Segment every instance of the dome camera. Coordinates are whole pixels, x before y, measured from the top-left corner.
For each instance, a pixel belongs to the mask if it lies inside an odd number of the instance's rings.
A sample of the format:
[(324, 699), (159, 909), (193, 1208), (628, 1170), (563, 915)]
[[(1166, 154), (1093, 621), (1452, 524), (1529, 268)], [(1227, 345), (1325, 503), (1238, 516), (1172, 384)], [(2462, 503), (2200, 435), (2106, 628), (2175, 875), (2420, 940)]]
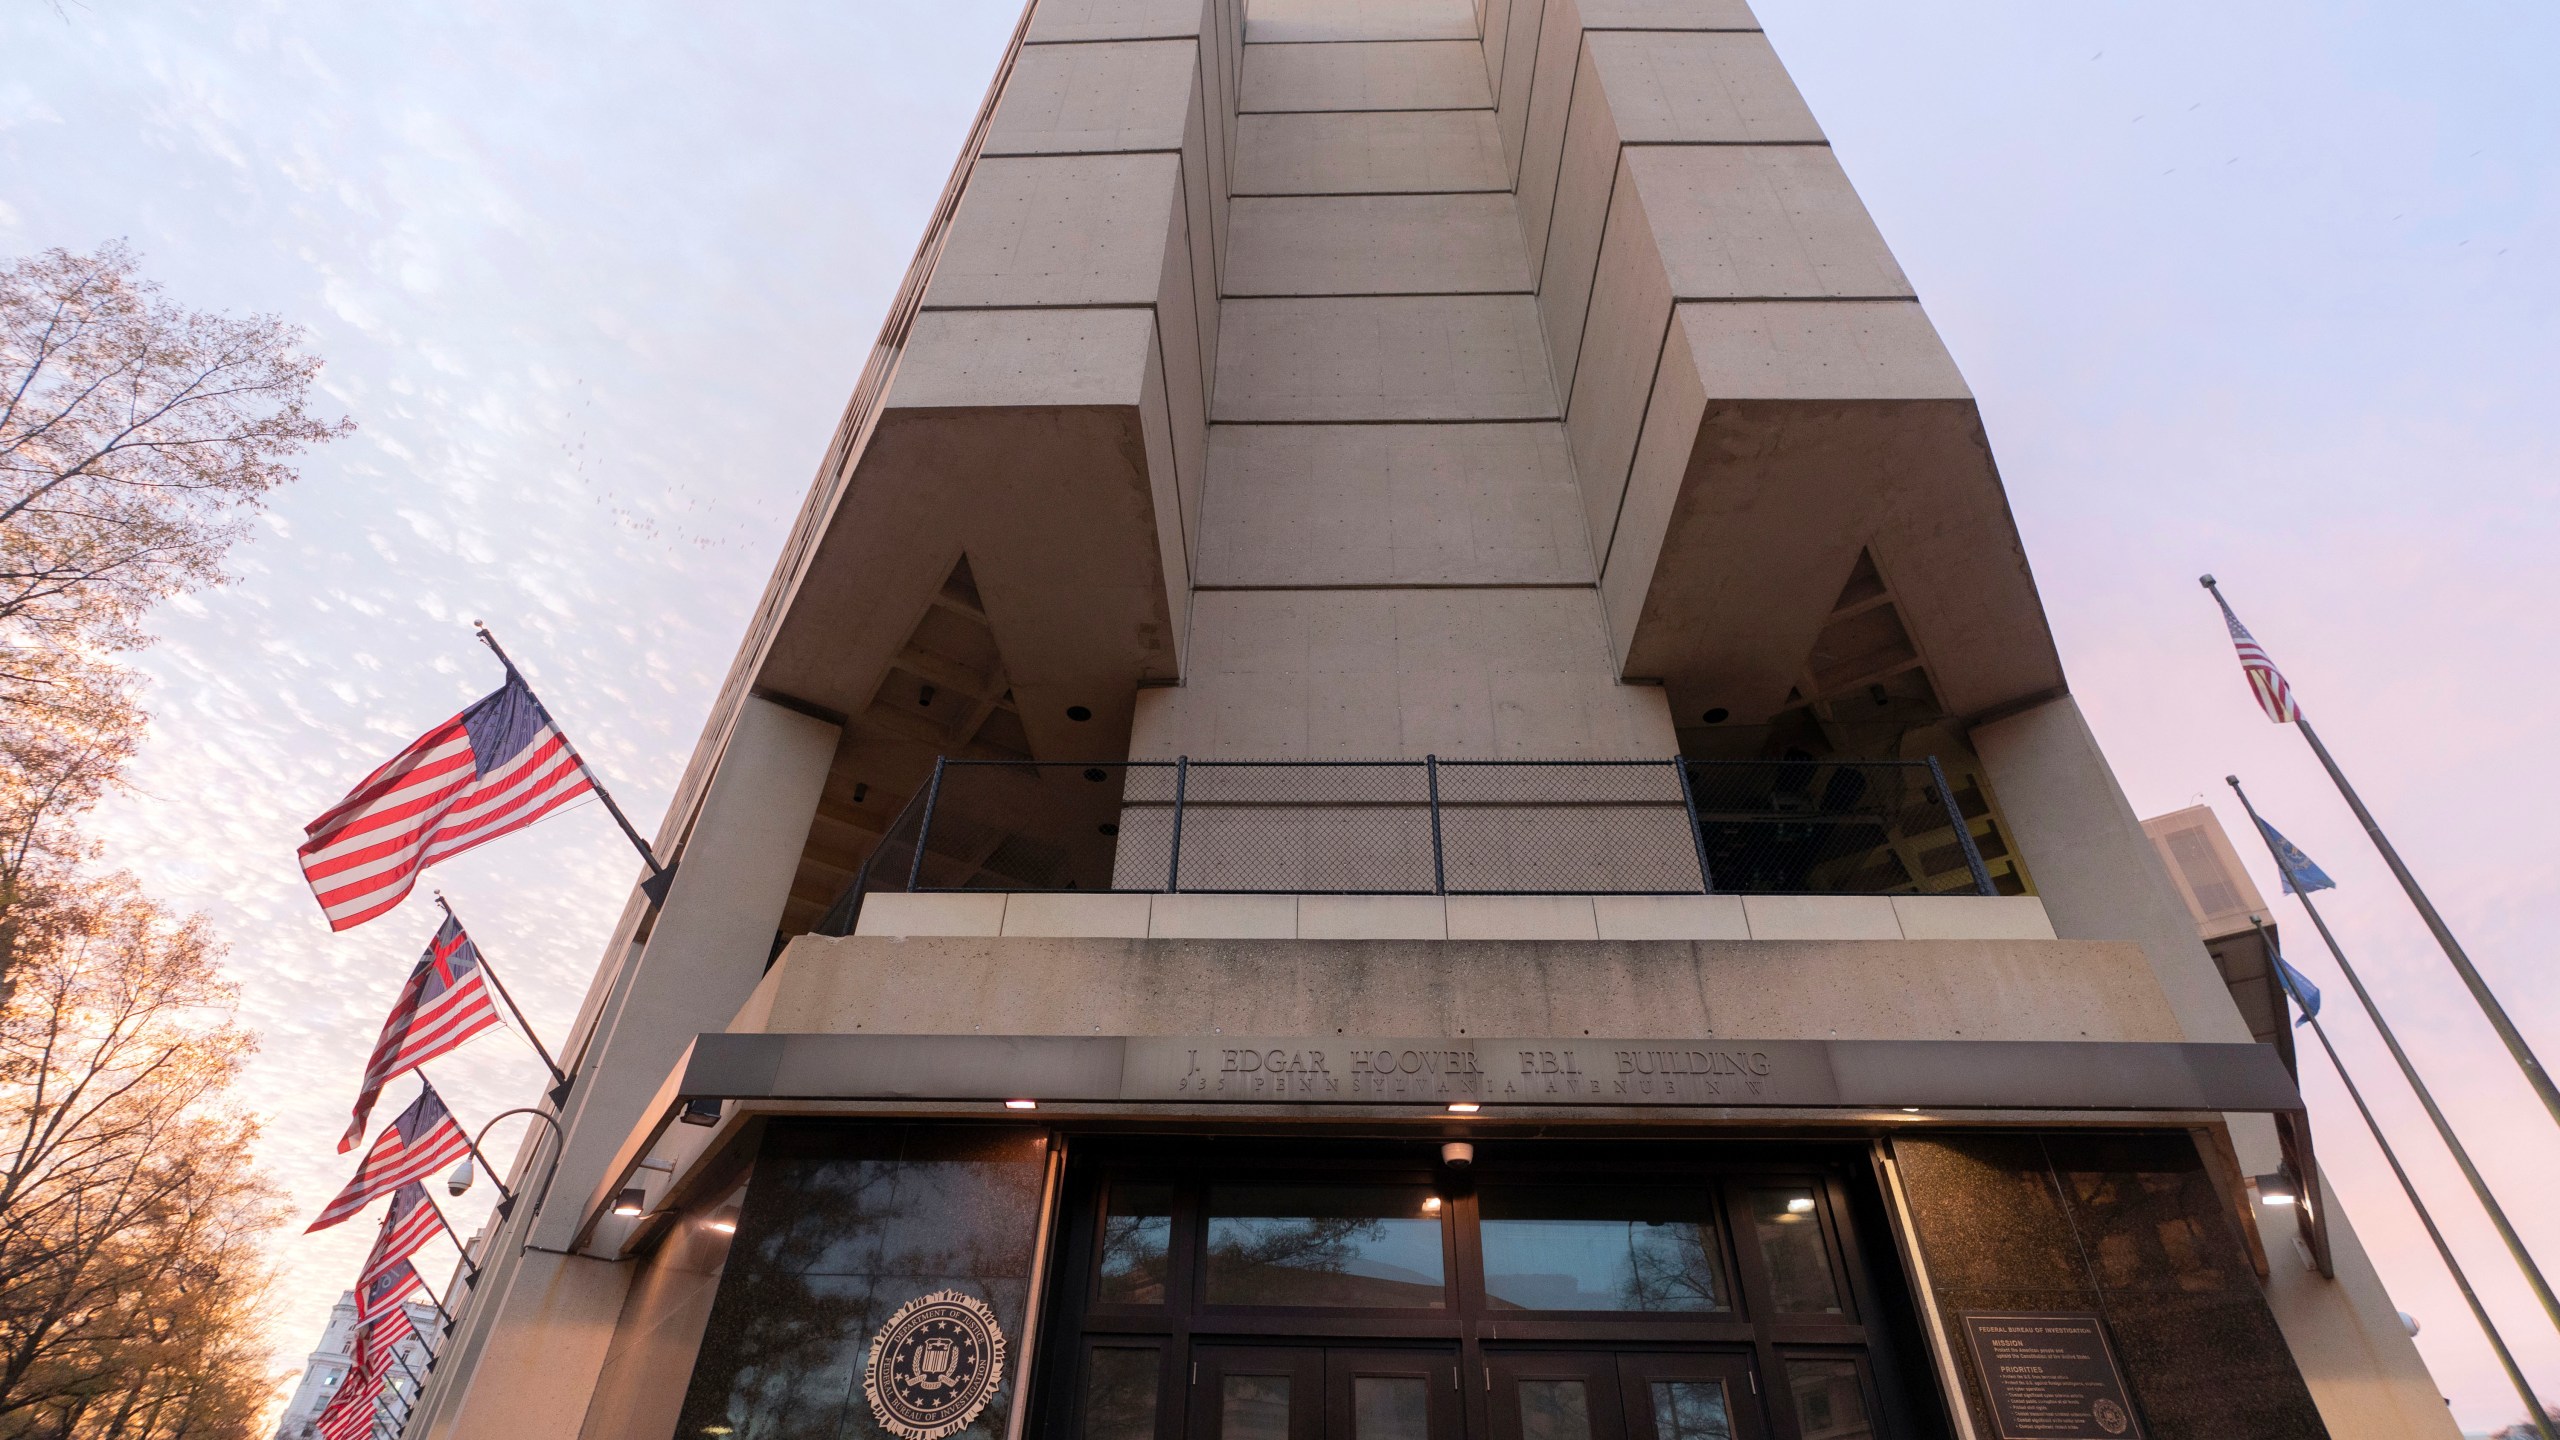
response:
[(1440, 1153), (1443, 1164), (1452, 1168), (1465, 1168), (1472, 1164), (1475, 1150), (1470, 1142), (1447, 1142), (1442, 1145)]

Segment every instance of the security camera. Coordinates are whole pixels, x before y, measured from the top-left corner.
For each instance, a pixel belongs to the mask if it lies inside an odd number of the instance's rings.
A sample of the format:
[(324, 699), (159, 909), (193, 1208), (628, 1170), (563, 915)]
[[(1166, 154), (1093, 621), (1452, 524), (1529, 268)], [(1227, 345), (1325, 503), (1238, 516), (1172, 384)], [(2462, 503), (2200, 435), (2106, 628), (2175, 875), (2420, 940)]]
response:
[(466, 1156), (448, 1176), (446, 1181), (449, 1192), (452, 1196), (459, 1197), (470, 1188), (474, 1180), (474, 1171), (471, 1158)]
[(1440, 1153), (1443, 1164), (1452, 1168), (1464, 1168), (1470, 1166), (1474, 1158), (1474, 1150), (1472, 1144), (1467, 1142), (1447, 1142), (1442, 1145)]

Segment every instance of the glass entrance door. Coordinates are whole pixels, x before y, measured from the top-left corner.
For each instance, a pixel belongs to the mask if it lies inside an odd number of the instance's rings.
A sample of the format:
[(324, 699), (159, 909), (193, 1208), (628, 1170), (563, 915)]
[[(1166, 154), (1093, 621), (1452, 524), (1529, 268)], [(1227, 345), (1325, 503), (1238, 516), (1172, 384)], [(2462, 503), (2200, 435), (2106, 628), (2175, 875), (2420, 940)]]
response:
[(1191, 1440), (1463, 1440), (1457, 1349), (1375, 1349), (1340, 1347), (1251, 1347), (1205, 1344), (1195, 1347)]
[(1896, 1274), (1866, 1260), (1882, 1223), (1880, 1197), (1859, 1200), (1862, 1153), (1843, 1147), (1489, 1144), (1472, 1171), (1442, 1170), (1433, 1144), (1245, 1142), (1172, 1146), (1080, 1144), (1070, 1176), (1050, 1332), (1042, 1345), (1039, 1433), (1067, 1440), (1944, 1440), (1943, 1412), (1915, 1353), (1918, 1324)]
[(1495, 1355), (1486, 1362), (1491, 1440), (1762, 1440), (1768, 1431), (1748, 1356), (1668, 1353), (1617, 1354), (1564, 1352)]

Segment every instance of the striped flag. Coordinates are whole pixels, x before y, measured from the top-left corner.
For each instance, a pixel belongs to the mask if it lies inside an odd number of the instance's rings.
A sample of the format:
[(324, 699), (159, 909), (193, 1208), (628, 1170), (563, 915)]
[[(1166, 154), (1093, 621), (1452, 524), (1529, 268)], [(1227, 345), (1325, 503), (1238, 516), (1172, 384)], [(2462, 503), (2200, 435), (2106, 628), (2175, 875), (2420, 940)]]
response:
[(511, 670), (503, 686), (416, 740), (306, 828), (308, 838), (299, 851), (303, 871), (334, 932), (345, 930), (397, 906), (426, 866), (531, 824), (595, 788), (582, 762), (522, 678)]
[(323, 1440), (361, 1440), (373, 1430), (386, 1369), (390, 1363), (387, 1350), (373, 1344), (369, 1328), (360, 1324), (349, 1344), (353, 1361), (315, 1424)]
[(368, 1266), (368, 1278), (360, 1282), (356, 1294), (358, 1324), (373, 1327), (377, 1336), (390, 1321), (391, 1312), (398, 1312), (398, 1325), (409, 1326), (404, 1304), (409, 1296), (424, 1291), (423, 1282), (406, 1259), (386, 1266)]
[(501, 1022), (480, 956), (458, 919), (448, 916), (410, 973), (389, 1014), (366, 1067), (350, 1124), (337, 1146), (343, 1154), (361, 1141), (382, 1086), (398, 1075), (460, 1046), (478, 1033)]
[(420, 1095), (376, 1139), (352, 1179), (305, 1230), (308, 1234), (340, 1223), (359, 1212), (374, 1197), (423, 1179), (470, 1154), (470, 1142), (431, 1085), (422, 1082)]
[(2277, 724), (2300, 721), (2302, 714), (2287, 682), (2208, 577), (2207, 584), (2223, 613), (2241, 666), (2252, 693), (2269, 719)]
[(396, 1189), (373, 1248), (359, 1277), (359, 1293), (376, 1279), (378, 1275), (396, 1265), (404, 1265), (443, 1225), (423, 1185), (414, 1181)]

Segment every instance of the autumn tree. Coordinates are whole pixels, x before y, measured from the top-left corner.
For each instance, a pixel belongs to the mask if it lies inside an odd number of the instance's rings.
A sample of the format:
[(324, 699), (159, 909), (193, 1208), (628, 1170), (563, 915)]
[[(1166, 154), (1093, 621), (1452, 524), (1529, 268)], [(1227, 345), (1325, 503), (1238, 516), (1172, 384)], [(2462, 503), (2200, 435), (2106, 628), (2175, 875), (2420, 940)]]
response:
[(314, 416), (308, 404), (320, 361), (300, 350), (301, 331), (271, 314), (242, 317), (188, 310), (163, 298), (121, 243), (84, 256), (56, 249), (0, 267), (0, 997), (7, 993), (27, 906), (42, 903), (44, 880), (85, 857), (72, 822), (113, 785), (143, 726), (132, 677), (114, 658), (146, 643), (143, 618), (157, 601), (221, 581), (223, 556), (306, 448), (346, 433), (347, 422)]
[(121, 876), (89, 881), (54, 900), (21, 934), (21, 983), (0, 1015), (0, 1436), (244, 1436), (270, 1386), (254, 1342), (269, 1275), (259, 1242), (282, 1218), (275, 1193), (250, 1168), (256, 1125), (226, 1102), (255, 1042), (228, 1017), (235, 995), (220, 973), (220, 950), (200, 918), (175, 919)]
[(220, 974), (220, 949), (201, 918), (173, 917), (122, 875), (102, 874), (80, 820), (117, 784), (145, 729), (137, 677), (120, 658), (147, 643), (146, 616), (159, 600), (221, 582), (223, 558), (303, 451), (350, 428), (309, 409), (318, 364), (286, 321), (192, 311), (164, 299), (123, 245), (84, 255), (55, 250), (0, 266), (0, 1440), (245, 1440), (273, 1387), (259, 1335), (269, 1276), (262, 1242), (281, 1218), (275, 1193), (250, 1168), (257, 1127), (229, 1095), (253, 1042), (229, 1017), (235, 996)]

